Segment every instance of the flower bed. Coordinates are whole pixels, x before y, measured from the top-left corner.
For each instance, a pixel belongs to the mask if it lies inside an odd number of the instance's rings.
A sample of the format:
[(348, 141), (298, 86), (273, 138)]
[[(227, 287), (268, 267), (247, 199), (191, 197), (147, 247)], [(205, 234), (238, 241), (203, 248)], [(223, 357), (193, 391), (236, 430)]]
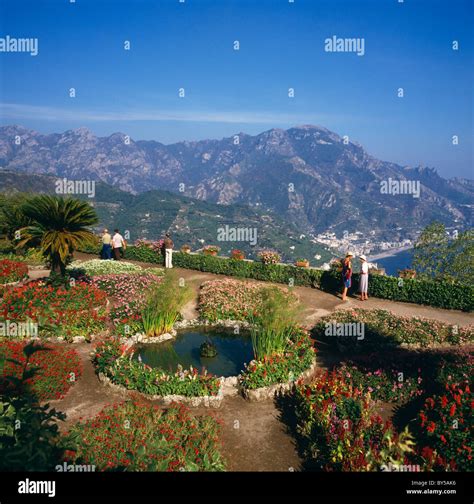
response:
[(28, 277), (28, 266), (24, 262), (14, 261), (8, 259), (0, 260), (0, 284), (6, 284), (20, 281)]
[(68, 265), (67, 270), (71, 272), (78, 272), (90, 276), (110, 274), (128, 273), (144, 271), (141, 266), (131, 263), (123, 261), (93, 259), (85, 262), (75, 261)]
[(81, 282), (67, 289), (60, 287), (54, 287), (39, 281), (29, 283), (23, 286), (8, 288), (0, 301), (0, 320), (15, 322), (23, 322), (30, 321), (38, 324), (38, 332), (40, 336), (55, 336), (64, 338), (68, 340), (76, 336), (90, 337), (94, 333), (105, 328), (105, 317), (106, 293), (95, 287)]
[(98, 372), (110, 379), (113, 384), (122, 386), (129, 390), (134, 390), (148, 395), (164, 397), (164, 396), (179, 395), (186, 397), (193, 397), (216, 396), (220, 393), (220, 379), (206, 373), (201, 374), (195, 369), (184, 370), (179, 369), (174, 373), (168, 373), (162, 370), (150, 367), (132, 358), (130, 349), (115, 339), (110, 339), (99, 344), (94, 351), (93, 362)]
[(161, 254), (162, 253), (164, 240), (163, 239), (157, 240), (138, 239), (134, 242), (134, 246), (137, 247), (145, 247), (149, 249), (154, 252)]
[(422, 394), (423, 390), (421, 386), (422, 380), (421, 374), (421, 369), (418, 369), (418, 376), (410, 376), (402, 366), (398, 367), (379, 367), (374, 370), (372, 367), (362, 365), (361, 363), (347, 362), (338, 368), (342, 376), (356, 388), (364, 393), (370, 393), (373, 399), (389, 402), (406, 402)]
[(474, 404), (471, 391), (469, 385), (447, 384), (445, 388), (445, 392), (426, 399), (423, 408), (418, 415), (418, 421), (416, 426), (417, 442), (419, 448), (418, 452), (424, 464), (431, 470), (467, 471), (472, 472), (474, 468), (473, 449), (474, 449), (472, 415)]
[(161, 270), (151, 269), (137, 272), (93, 276), (91, 280), (92, 285), (106, 292), (108, 296), (112, 297), (113, 306), (110, 311), (110, 315), (116, 329), (117, 333), (123, 336), (130, 336), (143, 330), (143, 325), (141, 319), (141, 311), (146, 299), (147, 293), (151, 287), (162, 280)]
[(255, 360), (249, 363), (240, 378), (240, 387), (244, 389), (252, 390), (270, 386), (276, 384), (295, 381), (301, 374), (312, 366), (315, 356), (315, 351), (312, 340), (309, 336), (308, 332), (302, 329), (298, 329), (291, 336), (284, 354), (278, 355), (268, 356), (260, 360)]
[[(29, 367), (39, 367), (38, 372), (30, 379), (26, 381), (37, 398), (42, 401), (62, 398), (80, 377), (82, 373), (82, 366), (77, 352), (62, 346), (47, 344), (44, 350), (34, 352), (29, 361)], [(22, 352), (26, 342), (0, 340), (0, 351), (5, 359), (12, 359), (17, 362), (5, 361), (0, 380), (0, 391), (9, 385), (4, 377), (11, 376), (21, 378), (26, 357)]]
[(193, 416), (184, 406), (174, 406), (166, 410), (153, 406), (130, 401), (105, 408), (95, 418), (75, 425), (71, 430), (68, 437), (76, 442), (75, 449), (65, 452), (69, 463), (93, 465), (100, 471), (114, 470), (125, 471), (222, 471), (225, 467), (219, 448), (218, 437), (219, 425), (211, 416)]
[[(321, 319), (314, 328), (314, 335), (317, 339), (321, 339), (330, 344), (335, 344), (349, 352), (366, 352), (388, 347), (395, 347), (401, 345), (416, 347), (433, 347), (445, 345), (461, 345), (474, 341), (474, 326), (460, 327), (429, 319), (399, 316), (384, 310), (375, 310), (355, 309), (353, 310), (340, 310)], [(349, 336), (336, 336), (326, 335), (327, 324), (331, 323), (342, 324), (363, 324), (364, 332), (364, 337), (359, 339)]]
[(379, 415), (375, 415), (374, 404), (369, 395), (365, 394), (339, 373), (335, 372), (330, 373), (326, 372), (321, 375), (310, 385), (297, 385), (295, 392), (295, 401), (298, 433), (304, 445), (306, 456), (317, 468), (329, 471), (361, 471), (380, 470), (383, 465), (389, 462), (404, 464), (407, 453), (411, 452), (410, 440), (407, 434), (398, 436), (390, 423), (384, 423)]
[[(230, 319), (235, 320), (249, 320), (258, 312), (261, 301), (261, 292), (265, 286), (254, 283), (230, 279), (214, 280), (204, 282), (201, 286), (198, 302), (200, 317), (206, 320), (213, 321)], [(295, 295), (289, 291), (286, 292), (289, 298), (296, 299)]]

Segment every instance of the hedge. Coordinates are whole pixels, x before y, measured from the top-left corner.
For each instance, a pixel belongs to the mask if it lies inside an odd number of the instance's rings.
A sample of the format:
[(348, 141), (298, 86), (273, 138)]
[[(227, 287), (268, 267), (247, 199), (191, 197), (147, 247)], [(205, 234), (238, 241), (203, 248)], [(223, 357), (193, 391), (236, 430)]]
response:
[[(173, 264), (177, 267), (224, 275), (292, 285), (318, 288), (324, 291), (332, 293), (340, 291), (342, 287), (340, 273), (333, 270), (325, 271), (312, 268), (301, 268), (291, 265), (280, 264), (266, 265), (260, 262), (236, 260), (223, 257), (175, 252), (173, 256)], [(370, 275), (368, 292), (370, 296), (397, 301), (428, 305), (441, 308), (474, 311), (474, 285), (464, 285), (448, 282), (411, 279), (404, 279), (383, 275)], [(145, 247), (128, 246), (125, 255), (126, 259), (164, 265), (163, 256)], [(359, 281), (359, 274), (355, 273), (352, 278), (352, 285), (350, 292), (357, 293)], [(98, 254), (98, 247), (89, 247), (81, 250), (82, 252)]]

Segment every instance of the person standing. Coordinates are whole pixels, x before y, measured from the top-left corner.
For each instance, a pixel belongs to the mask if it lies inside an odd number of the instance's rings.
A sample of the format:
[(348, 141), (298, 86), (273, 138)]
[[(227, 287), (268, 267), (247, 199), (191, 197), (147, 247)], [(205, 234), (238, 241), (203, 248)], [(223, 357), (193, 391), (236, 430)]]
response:
[(125, 245), (125, 241), (122, 235), (120, 234), (118, 229), (114, 229), (114, 234), (112, 238), (113, 256), (114, 259), (118, 261), (124, 254)]
[(174, 244), (170, 237), (170, 233), (166, 233), (165, 238), (163, 242), (163, 246), (165, 258), (165, 268), (172, 268), (172, 257)]
[(112, 257), (112, 238), (108, 231), (108, 229), (104, 229), (103, 231), (102, 238), (102, 243), (101, 258), (104, 259), (110, 260)]
[(361, 262), (360, 279), (359, 284), (360, 296), (360, 300), (363, 301), (368, 299), (368, 269), (369, 271), (367, 260), (365, 255), (362, 255), (359, 257)]
[(353, 252), (348, 252), (345, 258), (342, 262), (342, 275), (343, 285), (342, 300), (346, 302), (347, 292), (350, 287), (351, 287), (352, 267), (351, 259), (353, 258)]

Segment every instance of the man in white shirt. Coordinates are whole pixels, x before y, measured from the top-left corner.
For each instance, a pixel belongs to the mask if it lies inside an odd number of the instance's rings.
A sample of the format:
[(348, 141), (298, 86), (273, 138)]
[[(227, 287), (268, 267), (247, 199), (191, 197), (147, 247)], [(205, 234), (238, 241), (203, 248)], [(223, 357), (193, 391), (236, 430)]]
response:
[(112, 240), (113, 256), (115, 260), (119, 260), (123, 257), (124, 253), (125, 245), (125, 241), (122, 235), (120, 234), (118, 229), (114, 229), (114, 234)]

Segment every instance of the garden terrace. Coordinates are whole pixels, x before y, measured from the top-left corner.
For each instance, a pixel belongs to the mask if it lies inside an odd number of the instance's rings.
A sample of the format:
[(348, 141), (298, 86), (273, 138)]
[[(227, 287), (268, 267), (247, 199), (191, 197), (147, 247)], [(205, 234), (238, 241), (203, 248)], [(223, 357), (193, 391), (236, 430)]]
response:
[[(469, 384), (473, 353), (469, 350), (472, 333), (468, 326), (474, 321), (471, 313), (372, 298), (362, 304), (354, 299), (345, 304), (329, 292), (297, 285), (291, 292), (303, 307), (297, 318), (300, 324), (311, 329), (316, 341), (318, 369), (314, 375), (305, 377), (300, 387), (310, 387), (311, 400), (316, 404), (327, 397), (318, 392), (317, 377), (329, 370), (342, 377), (349, 388), (360, 391), (349, 402), (335, 395), (330, 396), (343, 420), (350, 414), (357, 420), (360, 412), (373, 439), (390, 431), (390, 435), (404, 443), (403, 428), (408, 425), (416, 442), (416, 450), (411, 454), (413, 463), (426, 464), (428, 468), (463, 468), (471, 445), (465, 442), (465, 433), (451, 441), (464, 453), (456, 460), (443, 449), (445, 443), (431, 423), (440, 424), (443, 414), (448, 419), (453, 406), (467, 418), (463, 399), (468, 397), (465, 386)], [(358, 447), (364, 446), (363, 429), (354, 427), (350, 438), (351, 448), (346, 452), (340, 465), (331, 467), (329, 451), (316, 459), (305, 448), (308, 444), (321, 448), (323, 437), (316, 440), (305, 437), (304, 407), (295, 409), (295, 398), (286, 391), (277, 399), (254, 403), (237, 396), (224, 396), (220, 408), (211, 414), (222, 423), (219, 435), (213, 428), (195, 423), (203, 433), (209, 432), (213, 440), (217, 434), (222, 443), (215, 458), (215, 469), (223, 468), (222, 461), (228, 470), (288, 470), (309, 467), (333, 469), (378, 467), (382, 461), (380, 450), (362, 463), (354, 458)], [(61, 398), (52, 400), (52, 406), (67, 414), (66, 423), (60, 423), (62, 432), (75, 429), (84, 435), (84, 444), (66, 460), (93, 461), (95, 456), (100, 467), (108, 462), (109, 453), (94, 444), (90, 437), (93, 425), (106, 428), (100, 413), (107, 404), (124, 402), (121, 391), (99, 384), (90, 356), (91, 345), (83, 342), (70, 347), (79, 355), (81, 371), (74, 385)], [(267, 286), (279, 286), (286, 294), (287, 288), (279, 281), (245, 280), (179, 267), (174, 272), (192, 288), (194, 296), (182, 310), (184, 320), (202, 318), (219, 321), (223, 318), (245, 319), (259, 309), (260, 290)], [(125, 273), (109, 272), (89, 275), (87, 286), (104, 293), (109, 302), (106, 332), (115, 336), (120, 334), (112, 316), (113, 310), (146, 290), (140, 282), (149, 275), (158, 285), (162, 278), (160, 271), (147, 271), (152, 264), (133, 262), (142, 269)], [(366, 343), (373, 339), (374, 345), (356, 352), (327, 338), (323, 339), (318, 323), (324, 317), (345, 323), (361, 321), (367, 326)], [(183, 387), (181, 379), (163, 385), (155, 374), (132, 364), (129, 376), (118, 370), (123, 387), (143, 391), (150, 397), (158, 390), (161, 394), (176, 391), (175, 386)], [(269, 384), (268, 377), (280, 375), (281, 380), (289, 374), (289, 368), (278, 370), (278, 359), (267, 359), (253, 376), (242, 375), (251, 388)], [(101, 335), (95, 355), (104, 369), (122, 357), (123, 348), (106, 349), (100, 346), (108, 343)], [(204, 380), (199, 376), (188, 378), (199, 393), (208, 393), (213, 377)], [(196, 418), (210, 419), (209, 409), (198, 407), (192, 410)], [(180, 464), (197, 463), (197, 470), (214, 470), (194, 459), (190, 451), (190, 458)], [(318, 435), (325, 436), (328, 423), (318, 417)], [(176, 426), (178, 433), (186, 430), (187, 415), (183, 415)], [(154, 468), (160, 468), (174, 460), (166, 455)], [(90, 255), (76, 254), (76, 260), (90, 259)], [(303, 338), (302, 355), (311, 355), (305, 351), (307, 339)], [(146, 454), (141, 449), (138, 458), (144, 464)], [(130, 359), (123, 355), (123, 366), (129, 366)], [(159, 401), (153, 397), (147, 404), (159, 405)], [(48, 273), (31, 270), (30, 276)], [(294, 432), (295, 412), (300, 416)], [(338, 449), (326, 442), (327, 450)], [(113, 459), (112, 465), (127, 462)], [(134, 284), (140, 285), (135, 293), (131, 289)], [(451, 394), (445, 386), (456, 387)], [(460, 390), (465, 394), (459, 405)], [(386, 426), (385, 421), (390, 419), (393, 425)], [(104, 415), (113, 416), (108, 409)], [(353, 310), (362, 305), (364, 310)], [(404, 380), (399, 381), (400, 371)]]

